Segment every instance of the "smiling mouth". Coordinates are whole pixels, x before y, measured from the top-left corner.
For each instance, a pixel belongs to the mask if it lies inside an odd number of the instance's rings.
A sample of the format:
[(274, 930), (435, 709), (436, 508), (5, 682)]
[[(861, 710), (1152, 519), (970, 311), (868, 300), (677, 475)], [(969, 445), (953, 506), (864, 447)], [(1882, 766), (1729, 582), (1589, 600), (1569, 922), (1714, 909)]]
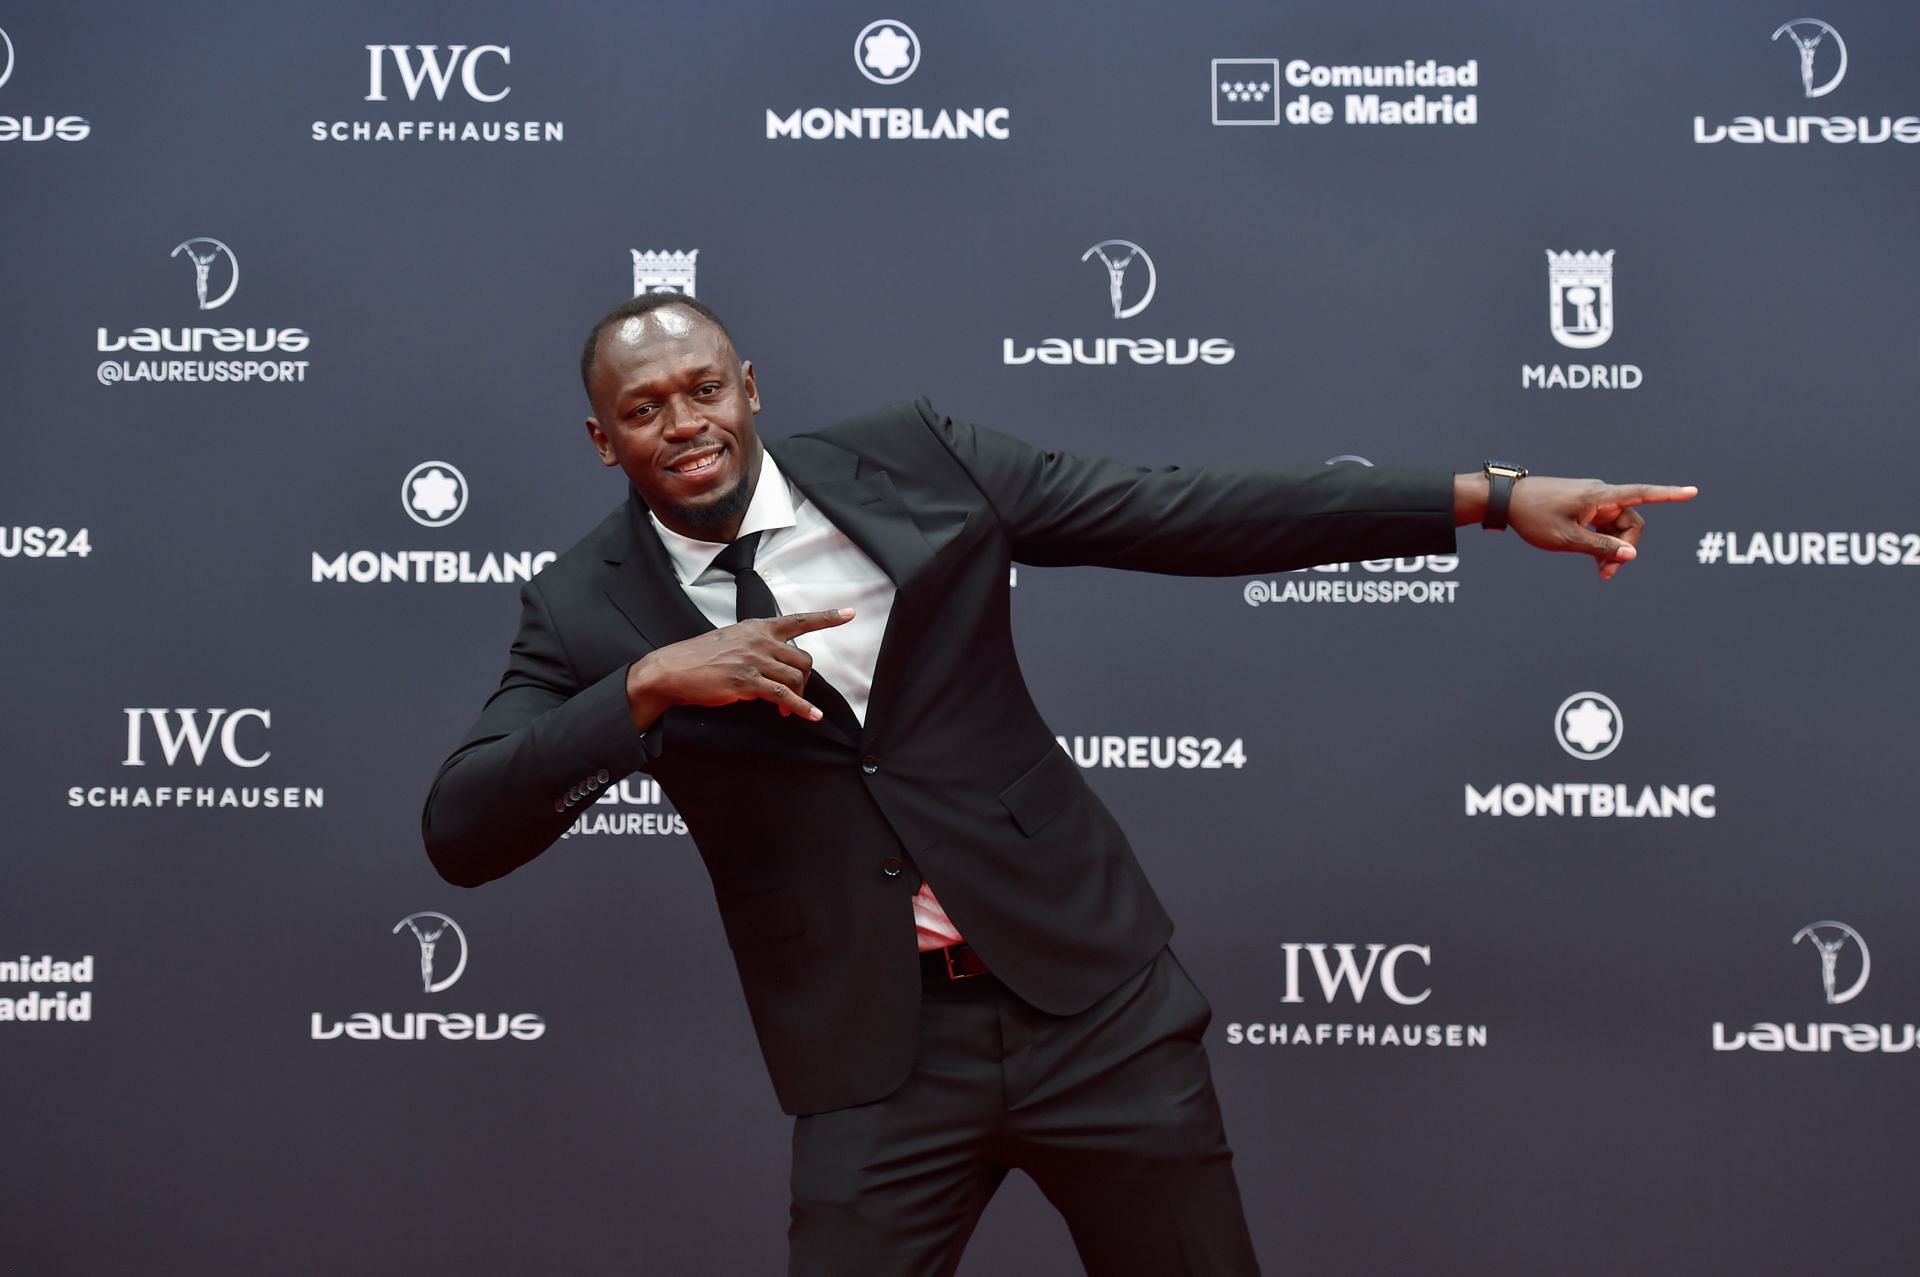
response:
[(687, 477), (699, 476), (708, 473), (719, 464), (725, 453), (725, 447), (714, 447), (710, 451), (704, 450), (684, 456), (670, 465), (668, 469), (675, 474)]

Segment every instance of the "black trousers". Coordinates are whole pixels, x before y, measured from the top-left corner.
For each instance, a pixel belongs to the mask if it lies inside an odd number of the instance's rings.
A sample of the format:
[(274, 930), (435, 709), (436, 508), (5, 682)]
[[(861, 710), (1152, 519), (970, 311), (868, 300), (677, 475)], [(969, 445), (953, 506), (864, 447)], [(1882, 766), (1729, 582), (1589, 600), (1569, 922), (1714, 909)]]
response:
[(1201, 1040), (1212, 1010), (1168, 950), (1089, 1010), (1069, 1017), (1053, 1017), (1028, 1006), (990, 977), (957, 983), (925, 992), (920, 1053), (908, 1082), (880, 1102), (796, 1119), (793, 1138), (789, 1277), (933, 1277), (953, 1274), (980, 1214), (1009, 1169), (1023, 1169), (1063, 1215), (1090, 1277), (1212, 1277), (1258, 1273)]

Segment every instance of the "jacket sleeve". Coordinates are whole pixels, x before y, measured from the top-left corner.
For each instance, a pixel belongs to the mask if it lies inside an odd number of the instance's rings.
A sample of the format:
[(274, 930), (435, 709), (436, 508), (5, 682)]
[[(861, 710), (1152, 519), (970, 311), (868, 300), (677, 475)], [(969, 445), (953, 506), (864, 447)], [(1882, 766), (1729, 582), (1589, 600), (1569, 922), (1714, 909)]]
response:
[(475, 886), (510, 872), (551, 846), (603, 789), (634, 771), (649, 769), (658, 750), (658, 725), (645, 735), (635, 731), (627, 708), (624, 665), (585, 687), (578, 680), (536, 578), (521, 589), (522, 616), (505, 675), (466, 738), (441, 767), (425, 803), (421, 828), (428, 856), (442, 877), (454, 885)]
[(1324, 563), (1454, 552), (1453, 478), (1445, 472), (1351, 465), (1286, 467), (1221, 466), (1148, 468), (1035, 447), (1007, 435), (946, 417), (921, 400), (916, 405), (927, 425), (977, 486), (1009, 534), (1015, 561), (1037, 565), (1095, 565), (1171, 574), (1228, 576), (1291, 570)]

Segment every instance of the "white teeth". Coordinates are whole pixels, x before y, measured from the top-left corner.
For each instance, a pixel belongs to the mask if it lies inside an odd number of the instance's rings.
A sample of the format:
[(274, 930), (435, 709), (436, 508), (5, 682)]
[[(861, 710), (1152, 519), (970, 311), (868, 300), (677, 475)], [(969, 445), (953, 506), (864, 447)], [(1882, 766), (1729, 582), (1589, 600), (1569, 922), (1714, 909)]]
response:
[(718, 451), (690, 465), (676, 465), (673, 469), (684, 475), (697, 474), (716, 465), (721, 455)]

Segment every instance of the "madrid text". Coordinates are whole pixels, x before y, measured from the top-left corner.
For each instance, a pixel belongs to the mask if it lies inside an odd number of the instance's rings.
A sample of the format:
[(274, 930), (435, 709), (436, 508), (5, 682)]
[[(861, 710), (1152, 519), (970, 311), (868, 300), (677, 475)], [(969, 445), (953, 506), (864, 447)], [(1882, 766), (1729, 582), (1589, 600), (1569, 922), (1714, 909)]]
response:
[[(32, 988), (20, 996), (0, 995), (0, 1022), (59, 1023), (91, 1022), (93, 1009), (91, 990), (71, 992), (65, 989), (50, 993)], [(0, 960), (0, 984), (90, 984), (94, 978), (94, 956), (90, 954), (71, 961), (59, 960), (47, 955), (37, 958), (23, 953), (16, 959)]]

